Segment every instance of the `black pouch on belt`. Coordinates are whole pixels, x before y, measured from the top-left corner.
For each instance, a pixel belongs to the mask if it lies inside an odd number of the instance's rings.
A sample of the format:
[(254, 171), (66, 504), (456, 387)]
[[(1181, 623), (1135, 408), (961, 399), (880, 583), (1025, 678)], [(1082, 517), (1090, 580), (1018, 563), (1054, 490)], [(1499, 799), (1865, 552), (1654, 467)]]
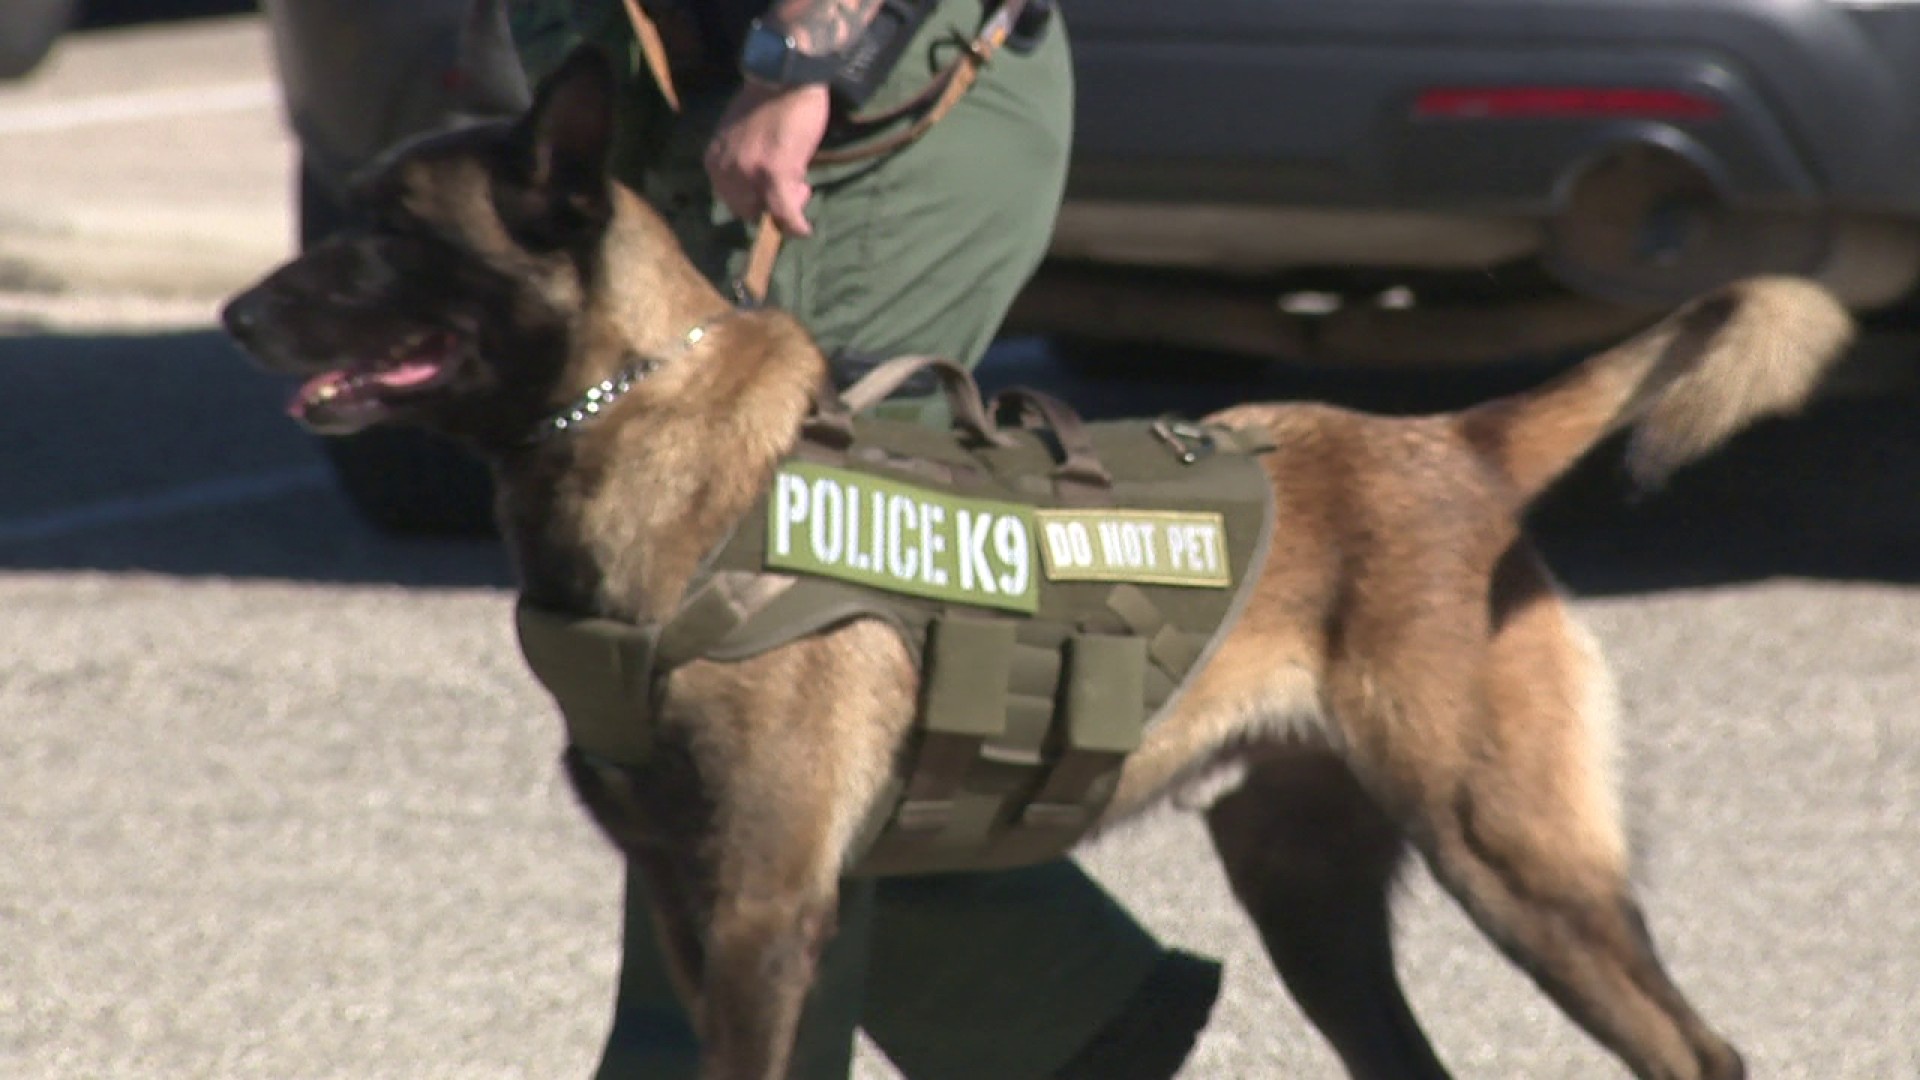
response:
[(1055, 0), (1027, 0), (1025, 7), (1021, 10), (1006, 44), (1007, 49), (1020, 54), (1030, 53), (1040, 42), (1044, 36), (1056, 6)]
[(939, 0), (884, 0), (863, 34), (847, 51), (840, 69), (829, 83), (834, 97), (850, 111), (863, 106), (891, 71), (919, 27), (938, 5)]

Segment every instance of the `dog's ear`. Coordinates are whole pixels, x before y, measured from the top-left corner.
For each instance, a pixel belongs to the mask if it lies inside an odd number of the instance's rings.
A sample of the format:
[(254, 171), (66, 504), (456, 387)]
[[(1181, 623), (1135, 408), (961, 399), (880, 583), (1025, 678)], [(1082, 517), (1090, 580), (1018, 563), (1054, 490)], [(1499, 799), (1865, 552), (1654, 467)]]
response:
[(604, 224), (610, 213), (607, 166), (614, 135), (615, 76), (610, 62), (604, 52), (590, 45), (578, 47), (539, 87), (534, 103), (522, 125), (522, 145), (526, 148), (528, 185), (540, 198), (550, 226), (562, 232)]

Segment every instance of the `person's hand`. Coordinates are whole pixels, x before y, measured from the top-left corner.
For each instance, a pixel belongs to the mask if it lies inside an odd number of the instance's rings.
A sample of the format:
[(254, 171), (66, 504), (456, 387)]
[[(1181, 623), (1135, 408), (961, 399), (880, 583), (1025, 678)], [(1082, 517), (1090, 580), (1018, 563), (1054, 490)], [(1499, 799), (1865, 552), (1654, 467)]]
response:
[(717, 197), (743, 221), (753, 221), (766, 212), (787, 235), (812, 235), (803, 211), (811, 195), (806, 169), (824, 136), (829, 116), (829, 95), (826, 85), (776, 87), (749, 82), (737, 92), (724, 114), (705, 155), (705, 165)]

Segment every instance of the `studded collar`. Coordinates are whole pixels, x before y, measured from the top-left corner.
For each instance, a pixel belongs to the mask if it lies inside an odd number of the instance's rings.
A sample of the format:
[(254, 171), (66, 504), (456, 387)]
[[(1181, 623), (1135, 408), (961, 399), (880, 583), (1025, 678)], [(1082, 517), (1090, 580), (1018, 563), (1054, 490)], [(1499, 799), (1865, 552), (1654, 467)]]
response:
[(685, 333), (673, 351), (668, 356), (642, 356), (630, 353), (630, 361), (613, 375), (586, 389), (579, 397), (549, 414), (535, 425), (523, 443), (529, 445), (542, 443), (575, 430), (602, 414), (637, 384), (651, 375), (667, 362), (685, 354), (704, 340), (715, 325), (736, 313), (738, 309), (730, 309), (700, 321)]

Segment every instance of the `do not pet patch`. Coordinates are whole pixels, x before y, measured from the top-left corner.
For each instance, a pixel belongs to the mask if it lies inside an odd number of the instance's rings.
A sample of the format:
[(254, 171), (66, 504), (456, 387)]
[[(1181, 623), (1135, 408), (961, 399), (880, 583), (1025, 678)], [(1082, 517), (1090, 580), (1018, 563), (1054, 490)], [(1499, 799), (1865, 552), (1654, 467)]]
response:
[(1227, 588), (1231, 583), (1223, 514), (1215, 512), (1114, 509), (1036, 510), (1045, 575), (1051, 580), (1125, 582), (1211, 588)]

